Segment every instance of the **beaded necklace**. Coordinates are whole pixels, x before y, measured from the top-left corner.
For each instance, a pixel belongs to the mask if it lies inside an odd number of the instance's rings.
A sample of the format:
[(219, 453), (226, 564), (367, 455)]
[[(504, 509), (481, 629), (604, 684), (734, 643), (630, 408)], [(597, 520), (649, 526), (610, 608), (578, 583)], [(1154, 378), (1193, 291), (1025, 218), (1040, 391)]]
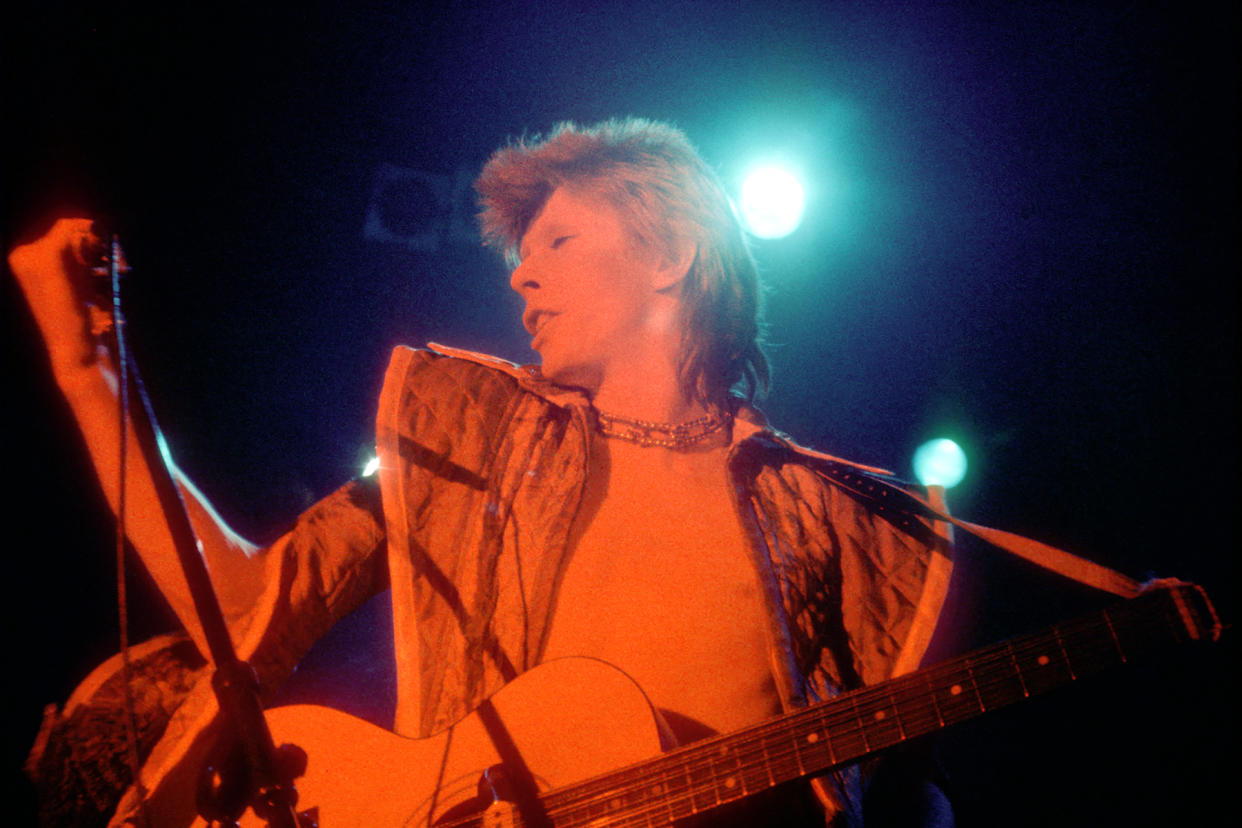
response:
[(600, 434), (636, 444), (643, 447), (661, 447), (677, 449), (684, 449), (701, 442), (724, 427), (729, 420), (727, 416), (712, 412), (696, 419), (674, 424), (630, 419), (597, 410), (596, 428)]

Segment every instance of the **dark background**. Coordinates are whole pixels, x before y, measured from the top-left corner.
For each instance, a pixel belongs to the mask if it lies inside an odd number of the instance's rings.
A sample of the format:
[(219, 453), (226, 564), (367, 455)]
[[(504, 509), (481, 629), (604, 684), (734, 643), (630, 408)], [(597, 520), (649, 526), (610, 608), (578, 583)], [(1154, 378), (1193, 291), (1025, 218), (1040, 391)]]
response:
[[(1186, 3), (1160, 11), (1126, 4), (686, 3), (512, 4), (211, 5), (184, 10), (124, 4), (6, 3), (3, 13), (4, 247), (35, 236), (59, 213), (106, 217), (127, 239), (132, 339), (177, 459), (240, 531), (269, 541), (313, 501), (356, 473), (370, 446), (376, 397), (390, 346), (434, 340), (529, 361), (503, 267), (470, 236), (469, 178), (508, 136), (629, 113), (680, 124), (731, 186), (754, 154), (774, 151), (797, 161), (809, 186), (807, 221), (792, 237), (755, 245), (767, 283), (775, 389), (764, 409), (802, 443), (907, 475), (910, 452), (928, 437), (954, 436), (973, 464), (950, 501), (964, 518), (1036, 536), (1137, 576), (1174, 575), (1206, 584), (1227, 620), (1232, 619), (1236, 500), (1237, 36), (1229, 14)], [(940, 739), (962, 825), (1198, 824), (1231, 802), (1235, 646), (1229, 641), (973, 722)], [(3, 284), (8, 558), (3, 594), (11, 658), (4, 760), (9, 781), (34, 737), (42, 704), (62, 701), (90, 669), (117, 649), (110, 520), (11, 279)], [(1099, 597), (975, 543), (963, 543), (948, 636), (958, 650), (1037, 627), (1099, 603)], [(391, 637), (381, 596), (313, 654), (290, 697), (311, 697), (379, 719), (391, 714)], [(169, 628), (169, 615), (135, 575), (135, 636)]]

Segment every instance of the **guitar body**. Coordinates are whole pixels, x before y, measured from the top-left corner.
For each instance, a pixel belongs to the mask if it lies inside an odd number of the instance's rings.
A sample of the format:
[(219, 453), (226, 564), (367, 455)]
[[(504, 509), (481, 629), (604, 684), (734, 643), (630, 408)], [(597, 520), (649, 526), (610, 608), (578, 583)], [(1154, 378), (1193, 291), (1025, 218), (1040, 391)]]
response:
[[(307, 773), (297, 780), (299, 810), (318, 808), (319, 824), (325, 828), (430, 825), (452, 807), (475, 796), (483, 772), (502, 761), (477, 712), (442, 732), (424, 740), (407, 739), (338, 711), (309, 705), (295, 705), (267, 711), (275, 742), (297, 744), (309, 754)], [(542, 791), (563, 786), (660, 754), (661, 746), (656, 716), (647, 698), (628, 676), (605, 662), (585, 657), (553, 660), (517, 678), (490, 701)], [(262, 825), (250, 812), (242, 825)]]

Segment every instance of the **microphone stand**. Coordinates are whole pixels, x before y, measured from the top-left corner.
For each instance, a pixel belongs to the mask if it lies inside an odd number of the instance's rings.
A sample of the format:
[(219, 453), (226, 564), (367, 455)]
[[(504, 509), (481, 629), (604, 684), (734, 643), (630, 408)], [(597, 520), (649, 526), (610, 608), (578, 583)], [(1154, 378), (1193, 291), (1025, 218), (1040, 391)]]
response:
[[(140, 377), (125, 342), (125, 323), (120, 304), (120, 278), (127, 269), (117, 237), (112, 235), (106, 257), (110, 284), (122, 411), (128, 409), (128, 394), (132, 392), (141, 404), (132, 421), (170, 531), (215, 668), (211, 681), (223, 719), (223, 731), (217, 735), (217, 744), (236, 744), (240, 750), (219, 767), (205, 765), (198, 792), (198, 807), (203, 818), (222, 825), (235, 825), (248, 805), (271, 826), (278, 828), (300, 828), (314, 823), (301, 819), (295, 810), (297, 794), (292, 780), (305, 771), (306, 754), (293, 745), (275, 746), (260, 704), (258, 678), (252, 667), (237, 656), (182, 496), (172, 477), (167, 446), (157, 424)], [(92, 271), (102, 276), (103, 267)]]

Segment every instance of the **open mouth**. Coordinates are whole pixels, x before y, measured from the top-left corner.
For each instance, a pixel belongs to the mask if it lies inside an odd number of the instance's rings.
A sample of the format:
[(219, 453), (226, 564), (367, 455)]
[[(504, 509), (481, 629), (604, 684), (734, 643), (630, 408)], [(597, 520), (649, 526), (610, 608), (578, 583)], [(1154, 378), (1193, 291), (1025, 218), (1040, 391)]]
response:
[(524, 316), (524, 326), (528, 332), (533, 336), (537, 336), (554, 316), (558, 315), (550, 311), (537, 310), (535, 311), (528, 311)]

